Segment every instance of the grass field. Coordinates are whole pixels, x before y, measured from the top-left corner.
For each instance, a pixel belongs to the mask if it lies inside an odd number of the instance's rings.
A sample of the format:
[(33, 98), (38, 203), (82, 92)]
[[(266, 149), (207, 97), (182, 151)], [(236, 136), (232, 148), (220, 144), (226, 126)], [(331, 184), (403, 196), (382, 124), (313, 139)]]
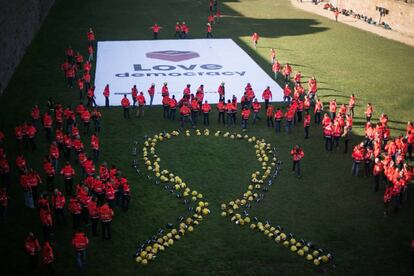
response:
[[(135, 173), (131, 166), (131, 146), (136, 139), (142, 145), (144, 136), (178, 128), (178, 122), (163, 121), (161, 108), (148, 109), (144, 119), (123, 120), (121, 108), (102, 109), (101, 159), (118, 165), (129, 179), (132, 189), (131, 209), (125, 214), (117, 209), (113, 225), (113, 238), (110, 242), (91, 237), (85, 274), (94, 275), (230, 274), (310, 275), (314, 274), (361, 275), (410, 275), (409, 241), (414, 237), (414, 202), (411, 197), (399, 212), (383, 218), (382, 191), (373, 193), (373, 178), (350, 177), (351, 157), (342, 153), (343, 147), (331, 153), (325, 152), (320, 129), (311, 126), (311, 139), (304, 140), (302, 126), (297, 127), (291, 135), (275, 134), (261, 122), (249, 127), (248, 134), (264, 138), (278, 148), (283, 165), (281, 174), (266, 196), (264, 201), (251, 211), (251, 215), (268, 219), (274, 224), (279, 224), (299, 237), (314, 241), (317, 245), (334, 254), (334, 265), (317, 268), (302, 258), (248, 228), (241, 228), (220, 217), (220, 204), (233, 199), (245, 191), (250, 174), (258, 165), (252, 147), (222, 139), (206, 138), (193, 139), (181, 137), (158, 146), (164, 167), (178, 174), (209, 199), (212, 212), (199, 228), (158, 256), (157, 260), (146, 267), (138, 266), (132, 257), (136, 247), (168, 222), (176, 223), (177, 217), (186, 214), (185, 206), (163, 189)], [(324, 102), (334, 98), (341, 102), (347, 102), (350, 94), (355, 93), (357, 98), (356, 119), (351, 145), (362, 140), (363, 112), (367, 102), (373, 102), (376, 119), (381, 112), (389, 114), (393, 136), (404, 130), (406, 122), (413, 119), (414, 84), (411, 80), (414, 64), (414, 48), (292, 8), (288, 0), (220, 0), (223, 17), (214, 30), (215, 37), (233, 39), (270, 75), (269, 48), (276, 47), (281, 64), (289, 61), (295, 71), (299, 70), (307, 77), (315, 75), (321, 85), (318, 93)], [(0, 100), (0, 127), (7, 135), (7, 151), (13, 163), (15, 155), (14, 126), (28, 118), (31, 107), (38, 102), (44, 110), (49, 96), (64, 104), (77, 103), (77, 90), (67, 88), (59, 68), (68, 44), (85, 52), (85, 33), (92, 25), (99, 40), (119, 40), (150, 39), (153, 34), (147, 30), (155, 22), (164, 27), (161, 38), (172, 38), (175, 21), (185, 20), (191, 28), (191, 38), (204, 37), (208, 8), (208, 0), (170, 0), (162, 1), (110, 0), (70, 1), (57, 0), (50, 13)], [(28, 231), (33, 230), (42, 236), (37, 212), (25, 209), (21, 190), (15, 174), (8, 219), (0, 228), (0, 254), (4, 275), (24, 274), (27, 262), (22, 243)], [(72, 229), (56, 228), (56, 275), (68, 275), (77, 273), (73, 250), (70, 244)], [(301, 143), (306, 155), (302, 162), (302, 179), (292, 176), (289, 151), (295, 143)], [(34, 155), (28, 156), (29, 163), (41, 172), (41, 158), (47, 147), (41, 131), (38, 135), (39, 148)], [(263, 37), (256, 51), (252, 47), (249, 36), (256, 31)], [(211, 130), (221, 130), (214, 111), (211, 117)], [(409, 195), (414, 193), (410, 186)]]

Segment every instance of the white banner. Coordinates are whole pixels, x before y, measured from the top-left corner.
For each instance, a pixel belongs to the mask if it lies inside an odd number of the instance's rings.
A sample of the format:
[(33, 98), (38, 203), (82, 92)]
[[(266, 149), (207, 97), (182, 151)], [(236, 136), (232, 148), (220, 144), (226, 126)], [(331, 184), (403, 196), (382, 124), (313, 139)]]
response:
[(184, 39), (180, 40), (121, 41), (98, 41), (97, 60), (95, 80), (95, 92), (97, 105), (104, 105), (103, 91), (106, 84), (109, 84), (111, 93), (110, 98), (110, 105), (119, 105), (124, 94), (128, 95), (131, 101), (131, 89), (135, 84), (139, 92), (143, 91), (149, 105), (149, 96), (147, 91), (151, 83), (155, 84), (155, 95), (153, 104), (158, 105), (162, 103), (161, 88), (164, 82), (168, 83), (169, 92), (178, 100), (183, 96), (183, 91), (187, 84), (191, 84), (191, 93), (195, 94), (200, 84), (204, 85), (205, 100), (211, 103), (217, 103), (219, 98), (217, 90), (221, 82), (225, 83), (226, 100), (234, 95), (240, 100), (243, 95), (246, 84), (250, 82), (258, 100), (262, 101), (262, 93), (269, 85), (273, 95), (272, 101), (282, 101), (283, 95), (282, 88), (255, 63), (239, 46), (230, 39)]

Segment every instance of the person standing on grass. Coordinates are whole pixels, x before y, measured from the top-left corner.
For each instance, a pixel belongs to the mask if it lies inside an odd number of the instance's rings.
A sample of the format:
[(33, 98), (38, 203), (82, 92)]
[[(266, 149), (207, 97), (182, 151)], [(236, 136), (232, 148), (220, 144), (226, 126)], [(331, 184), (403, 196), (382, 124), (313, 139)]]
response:
[(95, 35), (93, 30), (90, 26), (88, 33), (87, 31), (87, 35), (88, 45), (94, 46), (93, 45), (95, 41)]
[(153, 82), (150, 87), (148, 89), (148, 93), (150, 97), (150, 107), (152, 107), (152, 105), (155, 93), (155, 85)]
[(371, 121), (372, 116), (373, 112), (373, 108), (371, 104), (372, 103), (368, 103), (366, 109), (366, 111), (364, 112), (366, 116), (366, 121), (369, 122)]
[(274, 113), (274, 109), (273, 105), (269, 104), (266, 109), (267, 125), (268, 128), (272, 127), (273, 129), (274, 125), (273, 118), (274, 114), (272, 113)]
[(174, 121), (175, 119), (176, 111), (178, 104), (177, 100), (175, 99), (175, 95), (172, 95), (172, 98), (168, 100), (167, 118)]
[(279, 72), (280, 72), (281, 68), (281, 66), (279, 62), (278, 61), (277, 59), (272, 65), (272, 70), (274, 73), (275, 80), (277, 80)]
[(205, 101), (201, 108), (203, 115), (203, 124), (208, 126), (209, 124), (209, 114), (211, 110), (211, 106), (209, 105), (207, 101)]
[(53, 250), (49, 242), (47, 241), (46, 241), (43, 246), (42, 251), (42, 264), (46, 267), (47, 275), (53, 275), (53, 266), (52, 266), (55, 259)]
[(100, 207), (99, 208), (99, 218), (101, 222), (102, 228), (102, 239), (111, 239), (111, 223), (114, 215), (114, 211), (111, 209), (107, 203), (105, 203)]
[(184, 123), (190, 121), (191, 125), (193, 125), (193, 122), (190, 116), (191, 111), (187, 103), (184, 103), (182, 107), (181, 106), (179, 113), (180, 111), (180, 128), (183, 129), (184, 127)]
[(265, 109), (267, 110), (269, 103), (270, 100), (272, 100), (272, 93), (269, 86), (267, 86), (265, 90), (264, 90), (262, 94), (262, 98), (265, 102)]
[(85, 262), (86, 254), (86, 250), (89, 243), (89, 241), (86, 235), (80, 230), (78, 230), (74, 235), (72, 240), (72, 244), (76, 252), (76, 260), (78, 267), (82, 270), (84, 266)]
[(293, 159), (293, 166), (292, 171), (295, 172), (297, 177), (300, 178), (301, 175), (300, 170), (300, 162), (303, 157), (304, 157), (304, 153), (302, 149), (301, 149), (299, 145), (296, 145), (291, 151), (290, 153)]
[(175, 38), (181, 38), (181, 27), (179, 22), (176, 22), (175, 29), (174, 39)]
[(352, 171), (352, 175), (354, 176), (358, 176), (361, 161), (364, 160), (364, 143), (358, 144), (360, 145), (355, 146), (352, 155), (353, 160)]
[(38, 240), (32, 232), (29, 232), (28, 236), (25, 241), (25, 249), (29, 257), (29, 271), (33, 272), (36, 269), (38, 265), (39, 252), (41, 251), (41, 247), (39, 242)]
[(337, 7), (334, 12), (335, 17), (335, 21), (338, 22), (339, 11)]
[(270, 51), (271, 63), (273, 64), (275, 63), (276, 53), (275, 49), (273, 48), (271, 48)]
[(126, 118), (130, 118), (129, 107), (130, 109), (130, 103), (129, 99), (128, 99), (126, 94), (124, 94), (124, 98), (121, 100), (121, 104), (123, 109), (123, 116), (126, 120)]
[(309, 137), (309, 131), (311, 119), (309, 112), (306, 112), (304, 119), (304, 125), (305, 135), (305, 139), (308, 139)]
[(162, 30), (162, 27), (157, 25), (157, 23), (156, 23), (151, 27), (149, 28), (152, 29), (153, 33), (153, 38), (154, 40), (158, 39), (158, 34), (160, 30), (161, 28)]
[(144, 115), (144, 108), (146, 104), (145, 96), (144, 96), (143, 92), (139, 92), (141, 93), (137, 96), (138, 108), (138, 110), (136, 116), (139, 117), (143, 117)]
[(207, 23), (207, 29), (206, 27), (207, 31), (206, 38), (213, 38), (212, 32), (212, 28), (211, 23)]
[(251, 38), (255, 49), (257, 48), (257, 45), (260, 38), (258, 34), (259, 33), (254, 32)]
[(247, 131), (247, 123), (251, 112), (249, 108), (245, 106), (242, 111), (241, 113), (242, 121), (242, 131)]

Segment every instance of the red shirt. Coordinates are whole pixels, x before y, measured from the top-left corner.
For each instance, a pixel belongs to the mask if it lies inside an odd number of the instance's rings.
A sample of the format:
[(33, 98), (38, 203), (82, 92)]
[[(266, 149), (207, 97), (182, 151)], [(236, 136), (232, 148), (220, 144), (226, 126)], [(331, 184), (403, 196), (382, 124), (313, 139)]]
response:
[(129, 108), (130, 106), (130, 102), (128, 98), (124, 97), (121, 101), (121, 104), (123, 108)]

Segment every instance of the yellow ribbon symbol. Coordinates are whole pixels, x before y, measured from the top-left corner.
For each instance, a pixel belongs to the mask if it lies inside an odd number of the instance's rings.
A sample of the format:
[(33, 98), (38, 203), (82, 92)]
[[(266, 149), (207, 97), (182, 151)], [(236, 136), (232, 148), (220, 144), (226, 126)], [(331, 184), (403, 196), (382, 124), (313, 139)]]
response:
[[(282, 227), (272, 225), (267, 221), (262, 222), (255, 217), (251, 218), (248, 211), (254, 203), (260, 202), (263, 198), (261, 191), (265, 191), (270, 187), (277, 176), (280, 168), (280, 163), (277, 158), (276, 151), (272, 146), (263, 139), (241, 134), (217, 131), (213, 136), (246, 141), (254, 145), (256, 156), (261, 165), (261, 169), (252, 173), (250, 182), (245, 193), (239, 198), (233, 200), (226, 204), (221, 204), (222, 216), (229, 217), (232, 222), (240, 226), (249, 225), (250, 229), (261, 232), (271, 240), (282, 245), (316, 265), (324, 264), (332, 262), (332, 255), (324, 253), (323, 249), (318, 249), (310, 242), (298, 239), (292, 234), (286, 233)], [(177, 198), (184, 198), (185, 203), (193, 202), (195, 207), (189, 209), (193, 211), (192, 216), (181, 218), (178, 227), (174, 228), (170, 225), (170, 229), (166, 234), (162, 229), (145, 243), (140, 246), (134, 256), (137, 262), (144, 265), (155, 259), (157, 255), (181, 239), (185, 234), (193, 231), (210, 212), (208, 205), (202, 194), (195, 190), (191, 190), (189, 186), (180, 177), (169, 171), (160, 167), (161, 158), (156, 154), (156, 147), (158, 143), (171, 139), (180, 135), (191, 136), (190, 130), (183, 133), (176, 131), (169, 133), (160, 133), (146, 139), (142, 149), (143, 159), (147, 172), (155, 175), (157, 183), (163, 183), (165, 188), (177, 191)], [(207, 129), (201, 131), (197, 129), (194, 136), (209, 136), (211, 132)], [(135, 144), (132, 155), (136, 155), (137, 149)], [(137, 161), (135, 159), (133, 165), (138, 169)], [(153, 178), (147, 174), (148, 179)]]

